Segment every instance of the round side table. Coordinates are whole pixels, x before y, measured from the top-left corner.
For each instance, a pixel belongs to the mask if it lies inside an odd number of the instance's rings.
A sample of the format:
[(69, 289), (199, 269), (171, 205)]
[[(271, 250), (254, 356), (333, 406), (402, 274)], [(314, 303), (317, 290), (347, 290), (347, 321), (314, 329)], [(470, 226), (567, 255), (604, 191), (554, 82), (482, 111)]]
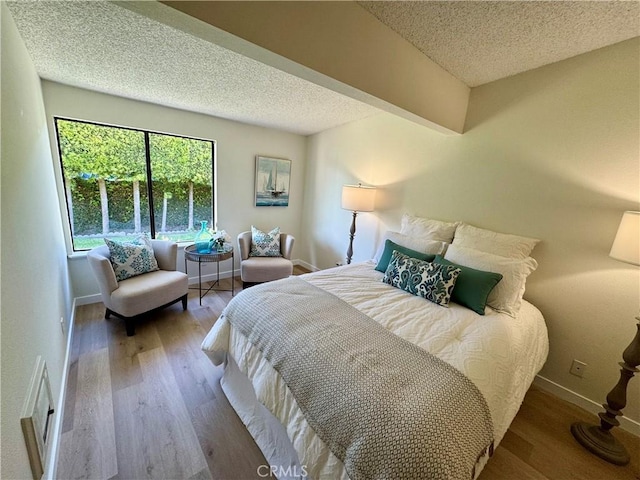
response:
[[(231, 291), (233, 297), (235, 293), (233, 273), (234, 267), (234, 250), (232, 245), (225, 244), (223, 251), (217, 251), (213, 250), (209, 253), (198, 253), (194, 244), (184, 247), (185, 271), (187, 274), (187, 261), (198, 262), (198, 277), (199, 281), (198, 285), (200, 305), (204, 296), (211, 291)], [(210, 263), (214, 261), (217, 265), (217, 271), (216, 280), (203, 294), (202, 289), (202, 280), (201, 267), (202, 263)], [(231, 285), (231, 289), (223, 289), (219, 288), (220, 282), (220, 262), (231, 258), (231, 268), (232, 272)]]

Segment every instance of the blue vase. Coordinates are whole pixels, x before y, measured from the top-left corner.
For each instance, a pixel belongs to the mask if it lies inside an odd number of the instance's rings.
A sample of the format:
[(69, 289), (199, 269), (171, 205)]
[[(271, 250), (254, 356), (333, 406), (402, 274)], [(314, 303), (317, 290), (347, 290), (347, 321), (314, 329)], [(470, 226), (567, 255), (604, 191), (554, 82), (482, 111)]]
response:
[(197, 253), (206, 254), (211, 253), (212, 249), (213, 239), (207, 230), (207, 221), (201, 221), (201, 229), (196, 235), (194, 239), (195, 246)]

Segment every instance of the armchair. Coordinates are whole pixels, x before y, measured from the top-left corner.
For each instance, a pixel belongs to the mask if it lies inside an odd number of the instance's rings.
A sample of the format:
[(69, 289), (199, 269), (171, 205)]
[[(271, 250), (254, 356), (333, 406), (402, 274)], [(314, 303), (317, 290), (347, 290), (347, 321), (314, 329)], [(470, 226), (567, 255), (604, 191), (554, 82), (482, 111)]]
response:
[(250, 230), (239, 234), (237, 239), (240, 253), (240, 263), (241, 277), (243, 284), (243, 288), (260, 283), (281, 279), (290, 276), (293, 272), (293, 264), (291, 260), (292, 251), (295, 238), (290, 234), (280, 233), (280, 241), (281, 257), (250, 257), (252, 234)]
[(110, 252), (107, 246), (96, 247), (87, 253), (89, 264), (98, 282), (102, 299), (106, 308), (105, 319), (110, 318), (111, 314), (123, 319), (125, 323), (127, 335), (131, 336), (135, 334), (135, 318), (141, 314), (149, 311), (166, 307), (181, 300), (183, 309), (187, 310), (188, 279), (187, 274), (176, 271), (177, 255), (177, 244), (169, 241), (151, 240), (152, 245), (159, 270), (138, 275), (118, 282), (115, 275), (110, 259)]

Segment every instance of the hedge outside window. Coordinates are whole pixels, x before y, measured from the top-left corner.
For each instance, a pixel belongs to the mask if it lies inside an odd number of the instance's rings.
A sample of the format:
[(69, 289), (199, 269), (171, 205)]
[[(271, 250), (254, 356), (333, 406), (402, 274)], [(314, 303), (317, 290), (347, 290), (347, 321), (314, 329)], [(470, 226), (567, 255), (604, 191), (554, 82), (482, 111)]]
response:
[(210, 226), (214, 226), (215, 142), (211, 141), (59, 118), (55, 118), (59, 152), (65, 189), (65, 195), (74, 251), (90, 249), (103, 243), (103, 237), (120, 240), (145, 232), (151, 237), (180, 241), (192, 241), (202, 220), (206, 220)]

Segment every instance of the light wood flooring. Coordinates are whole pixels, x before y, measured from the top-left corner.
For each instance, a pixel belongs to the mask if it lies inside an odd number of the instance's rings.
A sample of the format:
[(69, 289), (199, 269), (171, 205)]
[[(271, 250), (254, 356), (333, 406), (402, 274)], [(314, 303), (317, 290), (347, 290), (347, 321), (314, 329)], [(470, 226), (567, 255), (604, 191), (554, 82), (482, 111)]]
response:
[[(208, 294), (199, 306), (197, 291), (191, 290), (187, 312), (177, 304), (138, 322), (135, 336), (127, 338), (123, 322), (115, 318), (105, 321), (103, 304), (81, 306), (77, 309), (63, 421), (57, 479), (257, 479), (257, 467), (267, 463), (228, 402), (219, 384), (222, 368), (214, 366), (200, 349), (200, 343), (232, 296), (226, 292)], [(596, 420), (592, 415), (533, 386), (527, 395), (522, 407), (501, 444), (480, 476), (480, 480), (545, 479), (569, 480), (640, 479), (640, 439), (618, 429), (615, 433), (632, 453), (632, 463), (625, 467), (614, 466), (590, 454), (575, 442), (569, 431), (570, 423), (580, 420)], [(240, 282), (236, 281), (236, 291), (242, 288)]]

